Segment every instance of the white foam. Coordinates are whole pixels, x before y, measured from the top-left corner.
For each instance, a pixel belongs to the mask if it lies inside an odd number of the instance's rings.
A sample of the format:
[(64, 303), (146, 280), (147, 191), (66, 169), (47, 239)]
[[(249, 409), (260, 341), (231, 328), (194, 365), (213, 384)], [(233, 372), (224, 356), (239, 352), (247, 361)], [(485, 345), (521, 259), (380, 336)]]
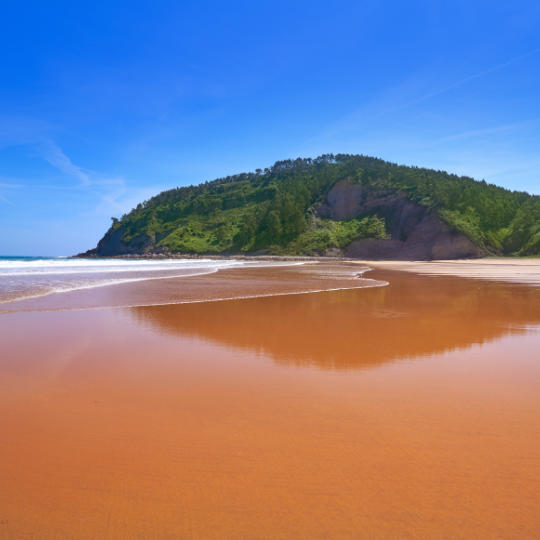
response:
[(79, 283), (75, 285), (61, 285), (54, 287), (49, 290), (45, 290), (38, 292), (24, 294), (15, 298), (4, 300), (0, 300), (0, 304), (43, 297), (53, 294), (70, 292), (103, 287), (130, 283), (151, 280), (169, 279), (200, 276), (214, 273), (218, 271), (217, 267), (206, 271), (202, 271), (194, 273), (187, 274), (159, 276), (158, 277), (152, 276), (133, 278), (103, 280), (92, 283)]
[[(55, 294), (155, 279), (163, 279), (180, 278), (213, 273), (221, 269), (240, 267), (293, 266), (304, 264), (303, 261), (278, 262), (270, 261), (249, 261), (234, 259), (223, 260), (211, 259), (170, 259), (148, 260), (96, 259), (69, 259), (57, 258), (24, 260), (18, 259), (0, 259), (0, 304), (8, 303)], [(133, 273), (139, 274), (133, 278)], [(155, 276), (158, 271), (161, 275)]]
[(245, 265), (244, 261), (236, 260), (226, 260), (222, 261), (209, 259), (186, 259), (142, 260), (100, 259), (67, 259), (59, 258), (55, 259), (27, 260), (0, 260), (0, 277), (12, 276), (61, 274), (65, 275), (74, 274), (116, 273), (121, 272), (158, 271), (176, 269), (186, 269), (215, 267), (220, 268)]

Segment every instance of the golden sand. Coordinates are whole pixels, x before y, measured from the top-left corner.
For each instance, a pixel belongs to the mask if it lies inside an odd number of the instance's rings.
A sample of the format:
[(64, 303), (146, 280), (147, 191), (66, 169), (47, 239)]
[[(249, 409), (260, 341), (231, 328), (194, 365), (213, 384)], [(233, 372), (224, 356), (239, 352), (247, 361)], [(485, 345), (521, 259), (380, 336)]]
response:
[[(376, 268), (399, 270), (429, 275), (444, 275), (464, 277), (486, 280), (503, 281), (517, 283), (523, 283), (540, 286), (540, 259), (536, 258), (523, 259), (501, 258), (490, 258), (476, 259), (423, 261), (375, 261), (366, 263)], [(359, 264), (367, 264), (363, 262)]]

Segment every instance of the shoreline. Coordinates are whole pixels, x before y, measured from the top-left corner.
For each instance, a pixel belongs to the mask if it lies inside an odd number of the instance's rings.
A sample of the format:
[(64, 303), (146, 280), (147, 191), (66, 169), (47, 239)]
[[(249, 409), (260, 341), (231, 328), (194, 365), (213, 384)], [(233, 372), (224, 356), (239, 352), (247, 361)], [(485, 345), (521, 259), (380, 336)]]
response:
[(243, 264), (213, 269), (203, 273), (179, 275), (164, 273), (160, 275), (142, 271), (136, 276), (113, 283), (98, 283), (91, 286), (85, 285), (68, 290), (51, 291), (37, 296), (18, 299), (2, 304), (2, 313), (29, 311), (107, 307), (133, 307), (137, 306), (183, 304), (199, 302), (253, 298), (372, 287), (381, 284), (375, 279), (367, 278), (361, 275), (372, 267), (341, 263), (317, 263), (306, 261), (273, 261), (250, 261), (257, 264)]
[(80, 254), (66, 257), (70, 259), (81, 259), (96, 260), (94, 259), (113, 260), (123, 259), (132, 260), (156, 260), (181, 259), (240, 260), (277, 260), (292, 261), (296, 260), (325, 262), (326, 261), (336, 261), (370, 263), (376, 264), (381, 263), (424, 263), (453, 262), (508, 261), (538, 261), (540, 264), (540, 256), (502, 256), (497, 255), (481, 257), (476, 257), (449, 259), (363, 259), (355, 257), (315, 255), (280, 255), (258, 254), (246, 255), (248, 254), (219, 254), (211, 253), (207, 254), (175, 253), (164, 254), (160, 253), (149, 253), (147, 254), (129, 254), (109, 255), (105, 256)]
[[(1, 313), (28, 311), (175, 305), (215, 301), (226, 301), (297, 294), (306, 294), (371, 287), (381, 285), (378, 273), (394, 272), (412, 274), (427, 278), (439, 277), (504, 282), (536, 288), (540, 286), (540, 259), (512, 260), (497, 258), (436, 261), (365, 261), (356, 259), (294, 258), (273, 256), (241, 258), (225, 257), (210, 259), (196, 258), (202, 261), (237, 261), (241, 264), (230, 267), (222, 266), (188, 274), (171, 274), (169, 270), (162, 270), (158, 273), (142, 270), (117, 278), (115, 273), (102, 282), (55, 288), (36, 292), (1, 302)], [(153, 260), (120, 257), (107, 260)], [(383, 277), (384, 286), (392, 282)]]
[[(169, 255), (156, 254), (152, 255), (122, 255), (103, 257), (103, 259), (119, 260), (144, 260), (189, 259), (224, 260), (288, 262), (323, 263), (349, 263), (368, 266), (372, 269), (382, 269), (411, 272), (423, 275), (440, 276), (451, 276), (467, 278), (492, 280), (540, 286), (540, 257), (512, 257), (494, 256), (478, 258), (448, 259), (418, 260), (375, 260), (341, 257), (307, 256), (255, 255)], [(75, 257), (82, 258), (94, 259), (99, 257)]]

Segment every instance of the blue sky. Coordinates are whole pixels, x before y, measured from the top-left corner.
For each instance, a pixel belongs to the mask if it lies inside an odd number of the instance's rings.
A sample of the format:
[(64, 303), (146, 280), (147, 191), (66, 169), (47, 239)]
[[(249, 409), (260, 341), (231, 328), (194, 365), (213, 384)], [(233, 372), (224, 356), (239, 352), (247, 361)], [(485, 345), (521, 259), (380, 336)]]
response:
[(429, 1), (311, 2), (180, 2), (13, 2), (4, 4), (0, 30), (0, 254), (35, 254), (68, 255), (93, 247), (108, 227), (112, 216), (119, 216), (160, 190), (266, 166), (277, 160), (331, 152), (364, 153), (396, 162), (448, 170), (512, 188), (540, 194), (540, 4), (536, 2)]

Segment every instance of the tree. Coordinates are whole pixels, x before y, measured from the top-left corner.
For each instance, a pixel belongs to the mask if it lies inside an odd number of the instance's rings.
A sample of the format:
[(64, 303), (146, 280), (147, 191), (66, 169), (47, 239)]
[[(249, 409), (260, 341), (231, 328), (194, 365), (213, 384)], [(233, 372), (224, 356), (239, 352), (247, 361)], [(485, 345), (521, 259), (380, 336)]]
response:
[(282, 228), (279, 212), (275, 210), (269, 212), (267, 220), (267, 231), (270, 238), (271, 243), (280, 243), (282, 234), (283, 233)]

